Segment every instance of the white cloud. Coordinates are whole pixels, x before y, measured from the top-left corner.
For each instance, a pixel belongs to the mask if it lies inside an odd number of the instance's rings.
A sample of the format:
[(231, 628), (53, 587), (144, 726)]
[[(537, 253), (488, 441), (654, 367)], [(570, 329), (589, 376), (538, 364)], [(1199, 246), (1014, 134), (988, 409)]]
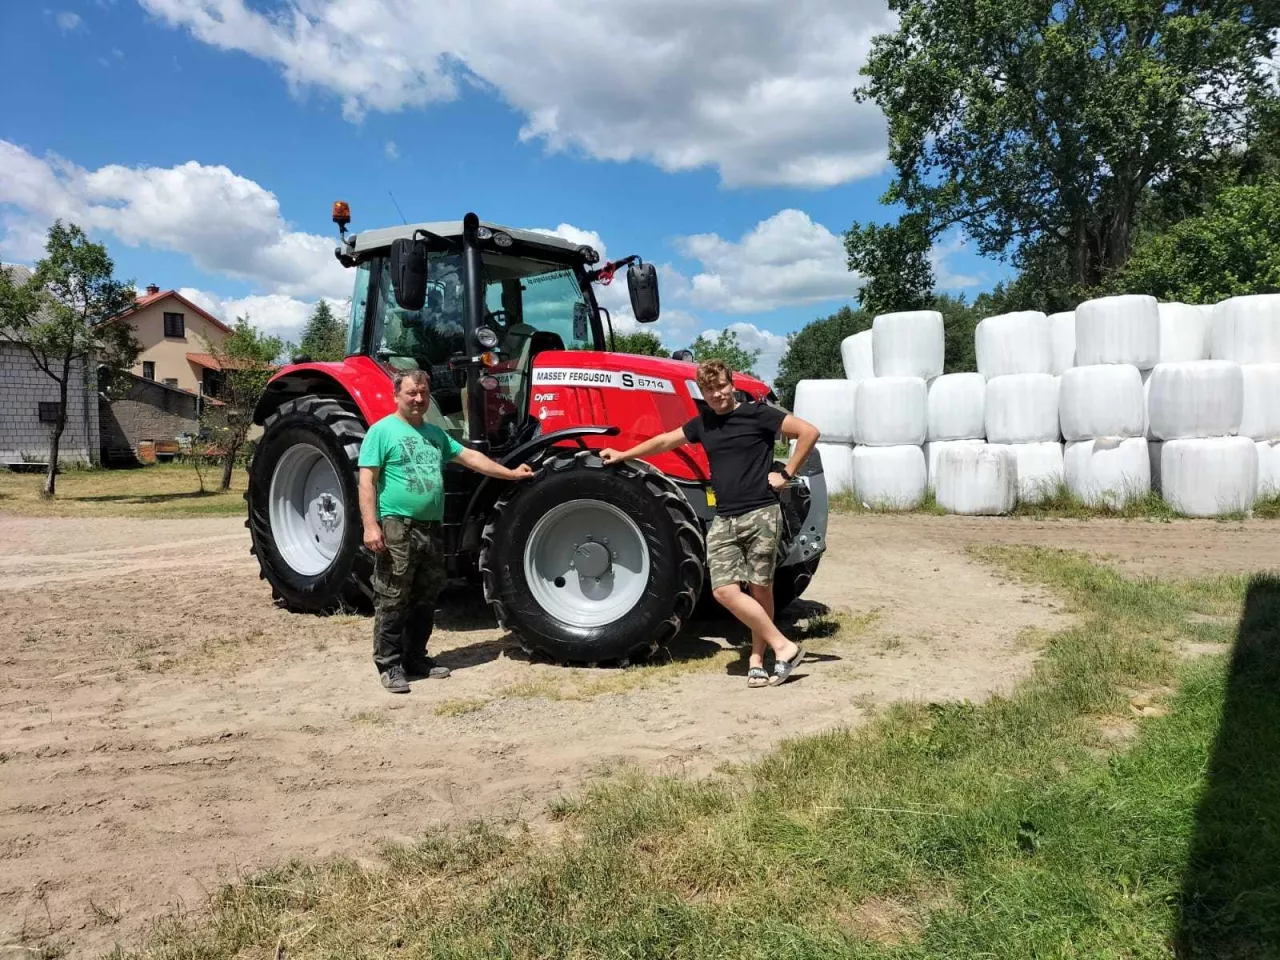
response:
[(394, 161), (399, 159), (400, 156), (398, 148), (394, 141), (388, 140), (385, 145), (384, 150), (385, 156), (390, 160)]
[(942, 238), (933, 245), (929, 253), (929, 259), (935, 275), (935, 288), (945, 291), (954, 291), (978, 286), (983, 282), (981, 278), (953, 271), (948, 262), (951, 255), (967, 250), (968, 242), (959, 231), (955, 231)]
[(347, 295), (352, 279), (333, 256), (334, 239), (293, 230), (281, 214), (276, 196), (252, 180), (237, 175), (224, 166), (208, 166), (192, 161), (170, 168), (109, 165), (88, 171), (53, 155), (41, 159), (12, 143), (0, 139), (0, 203), (16, 207), (19, 212), (0, 215), (0, 251), (15, 256), (32, 255), (32, 237), (58, 218), (74, 221), (86, 228), (110, 232), (130, 247), (141, 245), (186, 254), (203, 270), (254, 283), (271, 293), (305, 297)]
[[(254, 326), (261, 330), (295, 344), (299, 342), (306, 322), (315, 309), (318, 301), (306, 301), (278, 294), (249, 296), (240, 298), (225, 298), (215, 293), (193, 288), (179, 288), (178, 293), (231, 326), (238, 317), (247, 317)], [(337, 316), (345, 318), (349, 311), (349, 299), (326, 298)]]
[(454, 99), (467, 83), (490, 89), (525, 116), (520, 139), (613, 161), (646, 160), (669, 172), (715, 167), (727, 185), (776, 184), (824, 188), (878, 172), (886, 162), (886, 128), (877, 107), (856, 103), (851, 94), (874, 34), (892, 29), (894, 20), (883, 0), (701, 0), (636, 0), (624, 8), (580, 0), (491, 0), (487, 3), (405, 3), (401, 0), (286, 0), (272, 13), (257, 12), (244, 0), (139, 0), (158, 19), (220, 49), (240, 51), (278, 65), (291, 89), (319, 87), (340, 98), (345, 116), (356, 121), (368, 111), (395, 111)]
[(763, 312), (783, 306), (854, 297), (862, 283), (858, 274), (849, 272), (842, 239), (798, 209), (786, 209), (761, 222), (738, 241), (728, 241), (713, 233), (680, 237), (676, 243), (685, 255), (700, 262), (703, 270), (691, 278), (688, 301), (696, 307), (730, 313)]
[[(740, 322), (729, 324), (726, 328), (736, 334), (739, 345), (747, 350), (759, 350), (760, 354), (754, 366), (754, 372), (762, 379), (771, 384), (776, 376), (780, 360), (786, 350), (787, 344), (786, 337), (760, 328), (751, 323)], [(703, 330), (701, 335), (710, 340), (714, 340), (720, 335), (720, 330), (715, 328)]]
[(83, 26), (83, 19), (77, 14), (70, 11), (60, 11), (55, 16), (55, 21), (58, 27), (64, 32), (73, 32)]

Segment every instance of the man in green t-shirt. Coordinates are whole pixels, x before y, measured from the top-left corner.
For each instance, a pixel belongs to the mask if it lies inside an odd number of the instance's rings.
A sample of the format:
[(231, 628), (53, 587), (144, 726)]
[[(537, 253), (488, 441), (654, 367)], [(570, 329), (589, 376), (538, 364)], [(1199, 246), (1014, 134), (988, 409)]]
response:
[(427, 372), (413, 369), (395, 377), (396, 412), (371, 425), (359, 452), (359, 495), (365, 545), (375, 554), (374, 586), (374, 660), (385, 688), (394, 693), (409, 693), (408, 675), (424, 678), (448, 677), (450, 671), (427, 656), (426, 646), (434, 625), (434, 604), (445, 581), (444, 554), (438, 535), (444, 504), (442, 467), (452, 461), (482, 474), (504, 480), (522, 480), (534, 474), (528, 463), (510, 470), (477, 451), (462, 446), (439, 427), (423, 422), (431, 394)]

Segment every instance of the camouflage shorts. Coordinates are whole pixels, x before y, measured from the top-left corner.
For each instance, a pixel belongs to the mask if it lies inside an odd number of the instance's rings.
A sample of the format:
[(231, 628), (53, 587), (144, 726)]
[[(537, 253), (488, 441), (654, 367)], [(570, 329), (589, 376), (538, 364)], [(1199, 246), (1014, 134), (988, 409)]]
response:
[(713, 590), (726, 585), (745, 582), (762, 586), (771, 586), (776, 565), (781, 523), (781, 511), (779, 506), (771, 505), (734, 517), (716, 517), (708, 530), (707, 539), (708, 568)]

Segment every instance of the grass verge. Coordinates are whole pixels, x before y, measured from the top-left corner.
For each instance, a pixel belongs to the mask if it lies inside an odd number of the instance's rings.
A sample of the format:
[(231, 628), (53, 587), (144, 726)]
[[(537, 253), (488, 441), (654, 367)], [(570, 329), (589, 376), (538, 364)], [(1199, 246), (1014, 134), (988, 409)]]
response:
[(69, 470), (58, 475), (56, 496), (52, 501), (41, 499), (44, 475), (17, 473), (0, 470), (0, 512), (30, 516), (125, 516), (143, 518), (166, 518), (241, 515), (245, 512), (244, 493), (247, 475), (242, 467), (233, 473), (231, 490), (225, 493), (215, 491), (221, 477), (220, 469), (206, 470), (205, 492), (201, 494), (195, 470), (188, 464), (170, 463), (132, 469)]
[[(483, 827), (429, 835), (413, 846), (385, 848), (379, 864), (294, 863), (221, 889), (200, 918), (160, 922), (138, 956), (156, 958), (286, 955), (293, 957), (558, 957), (929, 958), (1169, 957), (1254, 957), (1280, 956), (1280, 833), (1274, 815), (1280, 792), (1280, 635), (1280, 579), (1222, 578), (1184, 583), (1132, 580), (1065, 552), (989, 547), (981, 558), (1064, 595), (1078, 614), (1076, 626), (1051, 638), (1033, 675), (1012, 695), (983, 703), (898, 704), (863, 728), (794, 740), (760, 763), (701, 781), (622, 774), (553, 809), (565, 830), (558, 843)], [(1233, 655), (1178, 661), (1172, 643), (1196, 623), (1236, 614), (1244, 605)], [(1116, 753), (1115, 726), (1132, 726), (1127, 751)]]

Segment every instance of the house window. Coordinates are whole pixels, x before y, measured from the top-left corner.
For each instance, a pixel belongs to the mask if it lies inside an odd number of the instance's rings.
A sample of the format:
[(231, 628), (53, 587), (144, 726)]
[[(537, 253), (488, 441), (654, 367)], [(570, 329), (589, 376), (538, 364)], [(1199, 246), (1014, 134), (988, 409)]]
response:
[(165, 337), (179, 338), (185, 338), (185, 322), (183, 313), (165, 312), (163, 316), (164, 322), (164, 333)]
[(38, 402), (39, 417), (39, 421), (43, 423), (56, 423), (58, 415), (59, 405), (57, 402)]
[(222, 378), (220, 373), (206, 369), (202, 383), (202, 391), (203, 395), (216, 398), (220, 393), (222, 385)]
[(177, 388), (178, 384), (178, 378), (164, 378), (163, 382), (167, 386)]
[(142, 375), (144, 379), (154, 381), (155, 379), (155, 365), (153, 361), (143, 361), (142, 366)]

